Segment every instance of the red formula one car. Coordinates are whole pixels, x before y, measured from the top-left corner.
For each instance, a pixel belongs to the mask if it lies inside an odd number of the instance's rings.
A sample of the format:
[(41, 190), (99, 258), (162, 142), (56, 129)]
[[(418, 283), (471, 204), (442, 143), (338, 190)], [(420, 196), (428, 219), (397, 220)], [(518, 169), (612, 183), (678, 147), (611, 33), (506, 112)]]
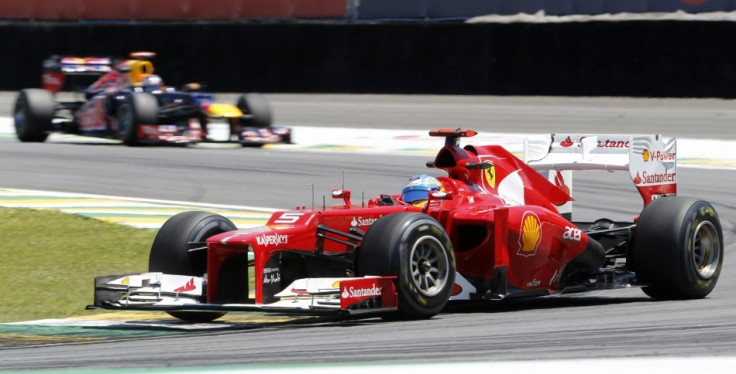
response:
[[(720, 221), (713, 207), (707, 201), (676, 196), (676, 139), (657, 136), (592, 136), (556, 135), (527, 138), (524, 162), (498, 145), (459, 145), (459, 138), (476, 135), (468, 130), (435, 130), (430, 135), (445, 138), (445, 145), (427, 166), (447, 171), (445, 177), (418, 176), (404, 189), (403, 195), (381, 195), (364, 203), (351, 203), (349, 190), (333, 190), (333, 196), (344, 201), (334, 207), (312, 207), (274, 213), (265, 226), (238, 231), (226, 217), (204, 212), (188, 212), (175, 215), (162, 226), (152, 245), (148, 273), (102, 276), (95, 279), (95, 308), (166, 311), (183, 320), (211, 320), (231, 311), (264, 311), (318, 313), (377, 314), (387, 318), (419, 319), (433, 316), (454, 300), (495, 300), (556, 295), (588, 291), (641, 286), (646, 294), (657, 299), (704, 298), (714, 288), (721, 270), (724, 251)], [(628, 170), (645, 203), (640, 215), (629, 222), (616, 222), (603, 218), (593, 222), (570, 222), (572, 170)]]
[[(154, 67), (150, 60), (155, 54), (150, 52), (131, 53), (131, 58), (115, 63), (109, 58), (99, 57), (52, 57), (44, 62), (43, 89), (24, 89), (19, 92), (14, 109), (14, 121), (18, 140), (26, 142), (43, 142), (51, 132), (79, 134), (87, 136), (117, 139), (128, 145), (147, 143), (191, 143), (216, 140), (238, 142), (245, 146), (258, 146), (271, 143), (291, 143), (291, 129), (271, 125), (271, 110), (268, 102), (264, 96), (253, 93), (241, 95), (235, 105), (216, 102), (213, 94), (199, 91), (200, 85), (195, 83), (187, 84), (180, 90), (164, 85), (160, 77), (154, 74)], [(89, 76), (98, 78), (82, 90), (83, 100), (58, 101), (55, 96), (64, 85), (68, 77)], [(207, 137), (208, 129), (218, 123), (229, 130), (229, 136)]]

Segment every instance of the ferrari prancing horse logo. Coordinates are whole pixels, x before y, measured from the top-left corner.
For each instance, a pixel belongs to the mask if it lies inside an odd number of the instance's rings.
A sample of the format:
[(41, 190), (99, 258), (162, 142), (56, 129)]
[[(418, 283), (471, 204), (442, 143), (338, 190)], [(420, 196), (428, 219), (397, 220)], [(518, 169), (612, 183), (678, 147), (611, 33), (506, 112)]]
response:
[(495, 165), (490, 161), (484, 161), (484, 163), (486, 163), (491, 164), (490, 168), (484, 169), (483, 170), (485, 180), (489, 187), (495, 189), (496, 185), (496, 180)]

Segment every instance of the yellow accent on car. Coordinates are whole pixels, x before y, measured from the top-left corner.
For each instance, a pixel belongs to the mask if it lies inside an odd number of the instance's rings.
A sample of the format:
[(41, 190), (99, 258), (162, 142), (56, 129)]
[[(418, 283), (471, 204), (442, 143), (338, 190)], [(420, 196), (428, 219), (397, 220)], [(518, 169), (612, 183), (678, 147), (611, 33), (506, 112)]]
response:
[(208, 108), (208, 115), (215, 116), (219, 116), (223, 117), (232, 118), (239, 117), (243, 115), (242, 111), (235, 106), (231, 104), (219, 103), (212, 103)]
[(541, 237), (541, 230), (539, 218), (533, 214), (526, 214), (523, 219), (521, 237), (521, 243), (522, 245), (518, 254), (525, 255), (531, 255), (535, 254)]
[(496, 187), (496, 178), (495, 165), (490, 161), (485, 160), (484, 163), (488, 163), (491, 165), (490, 168), (487, 168), (483, 170), (484, 175), (486, 182), (490, 188), (495, 189)]
[(142, 80), (153, 73), (154, 69), (153, 64), (149, 61), (130, 60), (125, 63), (128, 65), (129, 70), (129, 74), (132, 84), (137, 85), (141, 84)]

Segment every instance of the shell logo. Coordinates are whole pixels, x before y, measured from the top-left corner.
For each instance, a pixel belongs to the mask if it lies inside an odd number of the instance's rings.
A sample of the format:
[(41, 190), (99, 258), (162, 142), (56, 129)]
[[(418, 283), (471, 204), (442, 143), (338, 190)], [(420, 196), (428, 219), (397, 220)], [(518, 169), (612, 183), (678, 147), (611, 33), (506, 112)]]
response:
[(520, 237), (519, 242), (520, 246), (517, 255), (528, 257), (536, 254), (538, 246), (541, 241), (541, 223), (537, 215), (532, 212), (526, 212), (522, 218), (520, 232)]
[(490, 168), (484, 169), (483, 170), (484, 175), (486, 183), (487, 183), (490, 188), (496, 188), (496, 175), (495, 166), (492, 162), (488, 161), (484, 161), (484, 163), (488, 163), (491, 164)]
[(644, 149), (642, 153), (643, 160), (646, 162), (649, 161), (650, 157), (650, 151), (648, 149)]

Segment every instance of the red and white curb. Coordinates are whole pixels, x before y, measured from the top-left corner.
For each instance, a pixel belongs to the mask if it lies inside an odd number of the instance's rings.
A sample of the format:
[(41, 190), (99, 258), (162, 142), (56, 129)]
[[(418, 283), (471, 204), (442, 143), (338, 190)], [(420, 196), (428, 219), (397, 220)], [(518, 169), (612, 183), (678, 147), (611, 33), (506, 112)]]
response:
[(170, 217), (181, 212), (195, 210), (204, 210), (222, 215), (230, 219), (239, 229), (264, 225), (276, 209), (259, 207), (213, 204), (206, 204), (186, 202), (86, 194), (0, 188), (0, 206), (12, 208), (28, 208), (46, 210), (56, 210), (71, 214), (75, 214), (108, 222), (128, 225), (132, 227), (157, 229)]

